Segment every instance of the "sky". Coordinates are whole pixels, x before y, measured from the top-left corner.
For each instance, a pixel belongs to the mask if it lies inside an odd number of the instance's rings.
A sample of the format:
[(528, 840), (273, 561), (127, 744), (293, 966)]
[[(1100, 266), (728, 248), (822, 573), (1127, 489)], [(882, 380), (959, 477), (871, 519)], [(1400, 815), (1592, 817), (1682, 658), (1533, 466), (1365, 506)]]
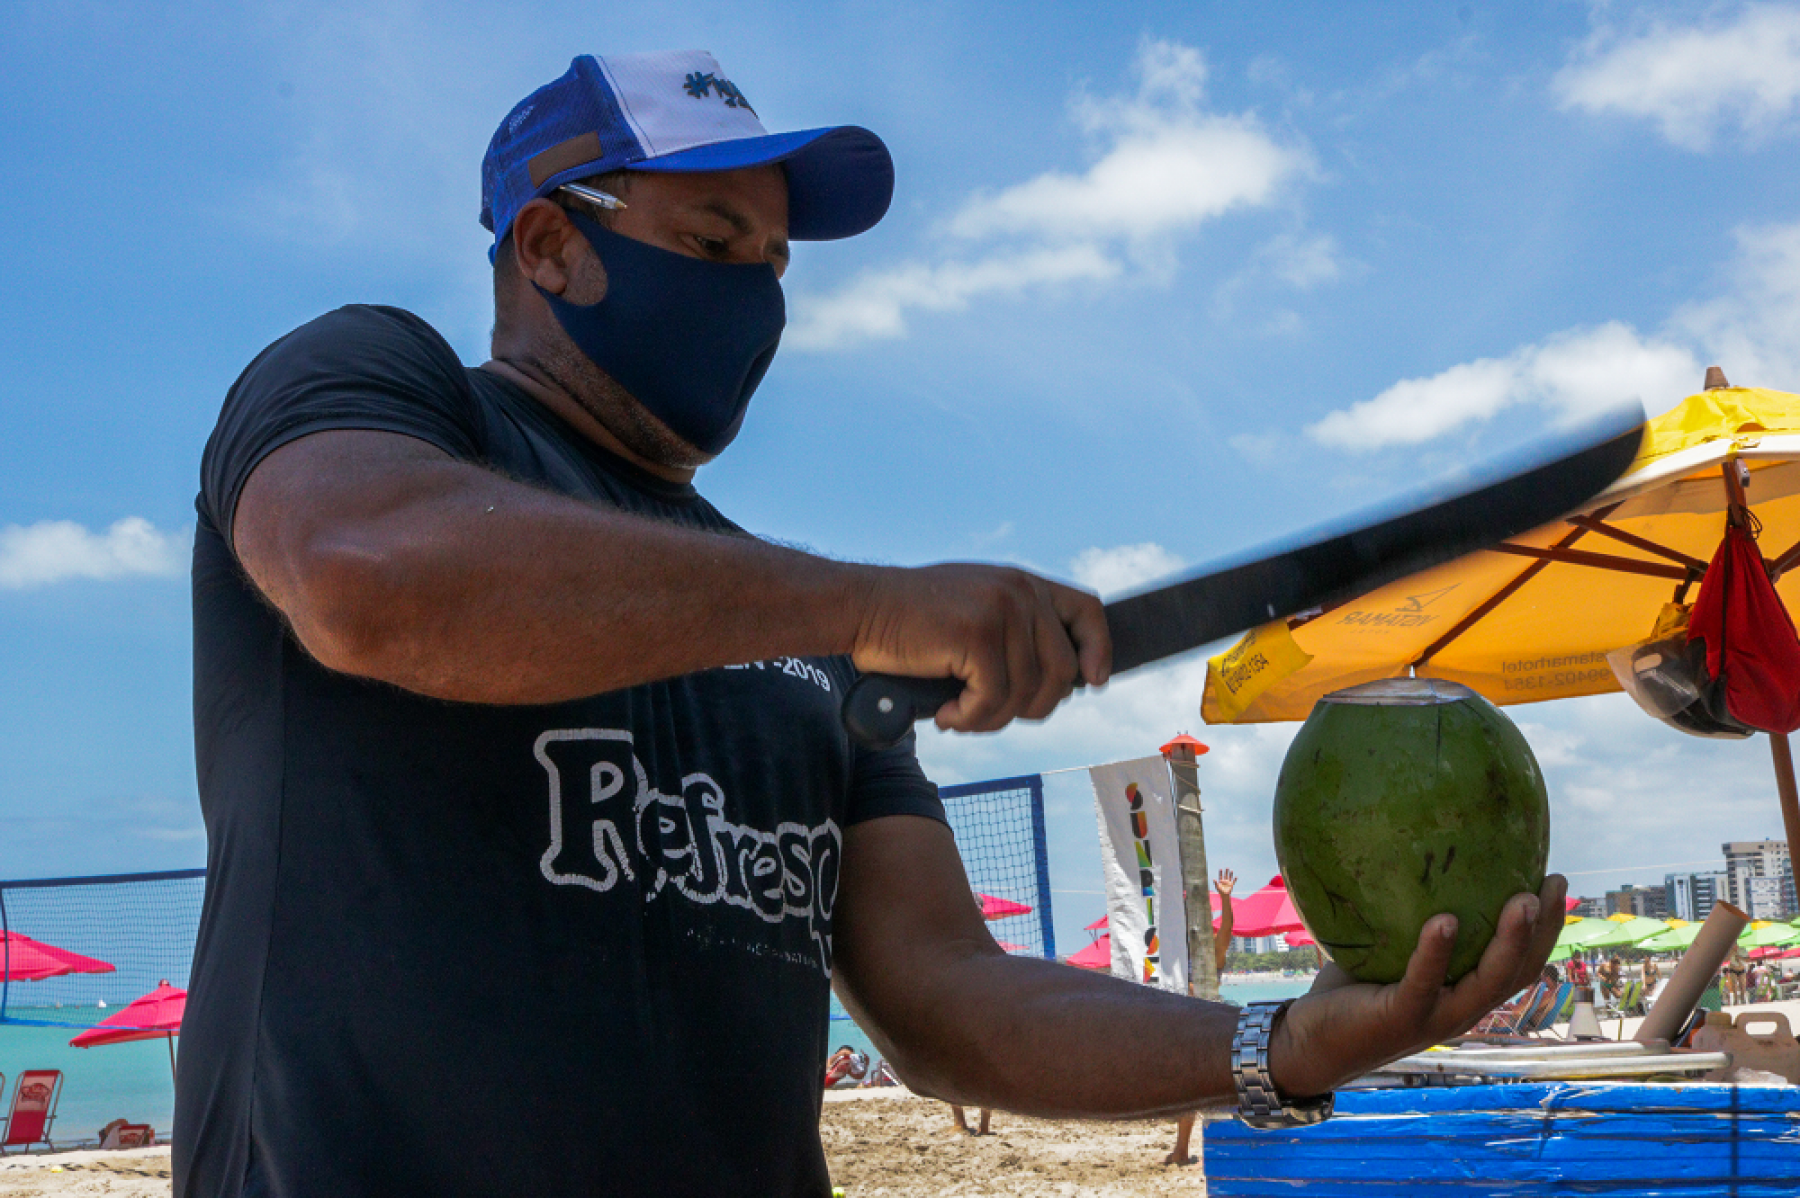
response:
[[(1800, 391), (1800, 6), (1789, 4), (1312, 4), (716, 3), (191, 3), (173, 6), (69, 1), (0, 7), (0, 214), (14, 231), (0, 308), (0, 878), (146, 870), (203, 864), (190, 726), (189, 556), (199, 456), (227, 387), (256, 351), (295, 326), (346, 301), (401, 305), (432, 321), (470, 365), (484, 360), (491, 306), (477, 168), (489, 136), (512, 104), (583, 53), (709, 48), (773, 130), (860, 123), (888, 141), (899, 176), (892, 212), (874, 231), (848, 242), (798, 245), (786, 282), (791, 324), (737, 443), (698, 479), (703, 493), (744, 527), (839, 558), (904, 565), (956, 559), (1012, 562), (1113, 594), (1374, 504), (1625, 398), (1659, 412), (1699, 388), (1706, 364), (1721, 363), (1733, 382)], [(1765, 746), (1683, 739), (1614, 697), (1510, 708), (1546, 768), (1553, 811), (1552, 861), (1582, 894), (1716, 861), (1719, 842), (1781, 835)], [(1047, 722), (978, 738), (925, 733), (920, 757), (942, 784), (1145, 756), (1179, 730), (1201, 737), (1209, 858), (1259, 884), (1273, 873), (1270, 791), (1294, 725), (1206, 728), (1198, 714), (1206, 651), (1077, 698)], [(1091, 798), (1058, 773), (1049, 809), (1059, 937), (1066, 941), (1102, 908)]]

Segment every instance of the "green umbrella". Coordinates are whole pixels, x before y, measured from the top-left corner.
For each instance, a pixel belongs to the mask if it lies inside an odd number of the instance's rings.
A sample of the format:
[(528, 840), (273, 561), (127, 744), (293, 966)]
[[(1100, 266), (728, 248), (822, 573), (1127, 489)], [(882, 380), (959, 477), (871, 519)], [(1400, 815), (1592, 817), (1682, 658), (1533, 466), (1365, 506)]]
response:
[(1605, 934), (1619, 926), (1604, 919), (1584, 918), (1576, 918), (1568, 920), (1549, 959), (1553, 963), (1567, 959), (1573, 950), (1586, 948), (1591, 939)]
[(1739, 946), (1746, 948), (1785, 945), (1800, 939), (1800, 929), (1788, 923), (1759, 921), (1747, 928), (1738, 938)]
[(1586, 949), (1610, 948), (1631, 946), (1674, 930), (1664, 921), (1641, 917), (1634, 917), (1628, 920), (1610, 923), (1611, 930), (1582, 941), (1579, 947)]
[(1641, 941), (1635, 946), (1640, 949), (1652, 952), (1662, 952), (1683, 951), (1692, 945), (1703, 925), (1698, 922), (1692, 922), (1682, 926), (1671, 927), (1664, 932)]

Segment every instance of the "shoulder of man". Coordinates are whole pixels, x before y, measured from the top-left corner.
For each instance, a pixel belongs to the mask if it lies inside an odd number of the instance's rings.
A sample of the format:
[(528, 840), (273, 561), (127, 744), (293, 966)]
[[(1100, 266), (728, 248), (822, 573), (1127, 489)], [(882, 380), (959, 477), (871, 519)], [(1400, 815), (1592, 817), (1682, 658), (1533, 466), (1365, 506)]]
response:
[(479, 423), (465, 372), (453, 349), (426, 321), (401, 308), (351, 304), (315, 318), (272, 343), (249, 364), (229, 389), (201, 460), (204, 508), (228, 537), (238, 491), (261, 458), (299, 436), (331, 429), (364, 429), (408, 434), (436, 445), (452, 456), (472, 460), (479, 456)]

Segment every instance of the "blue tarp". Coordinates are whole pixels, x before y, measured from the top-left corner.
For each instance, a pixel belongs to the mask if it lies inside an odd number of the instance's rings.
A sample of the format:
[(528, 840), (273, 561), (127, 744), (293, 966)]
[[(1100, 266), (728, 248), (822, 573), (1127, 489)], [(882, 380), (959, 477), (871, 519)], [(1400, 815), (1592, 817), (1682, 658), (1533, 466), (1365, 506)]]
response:
[(1709, 1085), (1636, 1085), (1563, 1082), (1345, 1092), (1339, 1097), (1336, 1116), (1319, 1126), (1283, 1131), (1254, 1132), (1234, 1120), (1208, 1124), (1204, 1139), (1207, 1192), (1214, 1198), (1374, 1198), (1378, 1195), (1423, 1196), (1631, 1195), (1646, 1198), (1791, 1198), (1800, 1193), (1800, 1088)]

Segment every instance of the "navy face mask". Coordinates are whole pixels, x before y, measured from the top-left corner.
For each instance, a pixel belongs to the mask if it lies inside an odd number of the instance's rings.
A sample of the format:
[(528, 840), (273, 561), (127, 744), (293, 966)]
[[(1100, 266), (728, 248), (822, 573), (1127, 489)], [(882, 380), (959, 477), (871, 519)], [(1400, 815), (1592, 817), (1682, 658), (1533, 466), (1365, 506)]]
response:
[(580, 306), (538, 287), (574, 345), (680, 438), (708, 455), (720, 453), (737, 434), (750, 399), (775, 354), (785, 322), (785, 299), (774, 269), (767, 264), (725, 264), (692, 258), (615, 233), (581, 213), (569, 212), (570, 219), (587, 238), (607, 274), (607, 291), (599, 303)]

